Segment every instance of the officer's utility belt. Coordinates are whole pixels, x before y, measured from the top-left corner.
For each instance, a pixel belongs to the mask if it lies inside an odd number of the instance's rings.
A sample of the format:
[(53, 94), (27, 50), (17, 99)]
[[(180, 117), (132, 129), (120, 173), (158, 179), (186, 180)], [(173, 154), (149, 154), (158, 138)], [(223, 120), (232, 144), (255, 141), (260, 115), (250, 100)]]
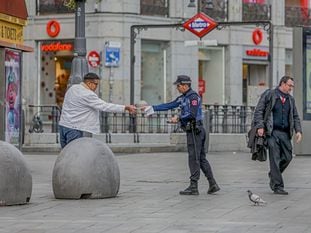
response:
[(203, 124), (203, 122), (201, 121), (197, 121), (195, 122), (188, 122), (186, 126), (182, 128), (184, 129), (183, 130), (189, 133), (193, 133), (192, 132), (196, 134), (199, 134), (201, 131), (200, 126), (204, 125)]

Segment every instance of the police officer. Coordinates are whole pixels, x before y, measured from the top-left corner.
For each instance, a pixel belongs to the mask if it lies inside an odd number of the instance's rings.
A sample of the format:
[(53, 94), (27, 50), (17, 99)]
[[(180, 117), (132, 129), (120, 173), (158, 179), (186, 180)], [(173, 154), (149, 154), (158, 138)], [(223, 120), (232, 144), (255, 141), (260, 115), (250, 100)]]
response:
[(185, 75), (179, 75), (174, 83), (176, 86), (178, 91), (182, 94), (173, 101), (168, 103), (164, 103), (159, 105), (152, 105), (153, 111), (165, 111), (171, 109), (178, 108), (182, 109), (180, 115), (172, 118), (171, 123), (179, 123), (181, 127), (186, 133), (187, 137), (188, 157), (188, 163), (191, 175), (190, 178), (190, 186), (184, 190), (180, 191), (180, 195), (198, 195), (198, 181), (200, 177), (200, 168), (208, 179), (209, 185), (208, 194), (214, 193), (220, 190), (214, 178), (211, 167), (206, 157), (204, 145), (205, 145), (206, 133), (203, 124), (202, 117), (203, 117), (202, 113), (201, 98), (195, 91), (191, 89), (191, 78)]

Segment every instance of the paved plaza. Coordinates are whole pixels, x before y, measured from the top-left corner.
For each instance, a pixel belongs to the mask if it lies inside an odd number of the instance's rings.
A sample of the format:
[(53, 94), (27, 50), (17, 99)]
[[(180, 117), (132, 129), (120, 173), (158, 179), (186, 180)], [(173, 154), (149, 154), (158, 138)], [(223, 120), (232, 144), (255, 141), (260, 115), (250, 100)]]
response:
[[(216, 178), (221, 188), (217, 194), (211, 195), (206, 194), (208, 187), (206, 179), (202, 176), (199, 185), (200, 196), (180, 196), (178, 192), (188, 186), (188, 178), (187, 157), (186, 153), (166, 153), (116, 154), (121, 174), (121, 184), (118, 196), (114, 198), (91, 200), (87, 199), (79, 200), (59, 200), (54, 198), (52, 187), (52, 171), (57, 154), (25, 154), (33, 176), (33, 190), (30, 204), (0, 208), (0, 232), (7, 233), (95, 233), (99, 232), (116, 233), (214, 233), (264, 233), (296, 233), (311, 233), (311, 157), (296, 156), (284, 174), (287, 196), (278, 196), (269, 191), (267, 178), (268, 162), (252, 161), (248, 153), (210, 153), (208, 157), (213, 167)], [(247, 194), (248, 189), (259, 195), (268, 203), (264, 206), (255, 206), (250, 203)]]

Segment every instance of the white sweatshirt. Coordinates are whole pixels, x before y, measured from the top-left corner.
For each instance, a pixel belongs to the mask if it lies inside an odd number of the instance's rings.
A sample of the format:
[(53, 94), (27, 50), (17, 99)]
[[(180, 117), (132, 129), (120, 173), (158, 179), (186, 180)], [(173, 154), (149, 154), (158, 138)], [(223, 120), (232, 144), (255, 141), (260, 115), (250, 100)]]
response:
[(89, 132), (95, 134), (100, 132), (99, 113), (100, 111), (111, 112), (125, 112), (125, 106), (116, 104), (108, 103), (99, 98), (96, 93), (88, 89), (81, 84), (76, 84), (70, 87), (66, 92), (62, 109), (59, 125), (78, 130)]

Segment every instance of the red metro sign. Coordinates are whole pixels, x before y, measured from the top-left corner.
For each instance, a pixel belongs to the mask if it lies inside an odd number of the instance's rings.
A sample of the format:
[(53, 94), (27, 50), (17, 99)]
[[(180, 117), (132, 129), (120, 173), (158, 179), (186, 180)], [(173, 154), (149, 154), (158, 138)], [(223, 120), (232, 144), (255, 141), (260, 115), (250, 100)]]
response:
[(190, 19), (186, 21), (183, 25), (184, 28), (190, 31), (196, 35), (201, 38), (214, 29), (218, 24), (211, 18), (204, 14), (204, 13), (201, 12), (197, 14)]

